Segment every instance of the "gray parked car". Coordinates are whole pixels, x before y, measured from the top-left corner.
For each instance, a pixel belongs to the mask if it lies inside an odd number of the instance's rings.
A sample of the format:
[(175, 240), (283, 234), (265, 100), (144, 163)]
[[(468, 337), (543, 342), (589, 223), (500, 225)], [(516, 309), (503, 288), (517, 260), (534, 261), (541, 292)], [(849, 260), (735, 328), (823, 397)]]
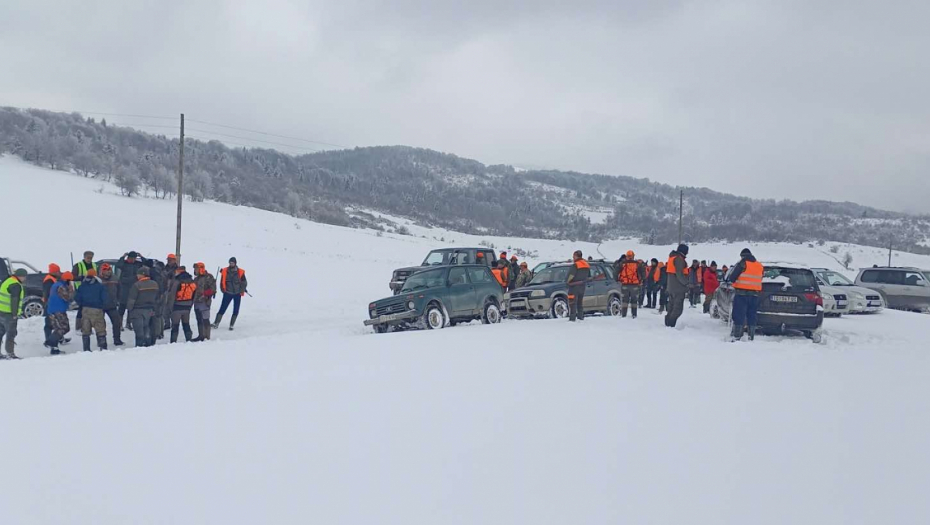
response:
[[(572, 265), (568, 263), (555, 263), (537, 272), (529, 284), (504, 295), (508, 316), (512, 318), (542, 317), (563, 318), (569, 315), (567, 276)], [(591, 276), (587, 283), (584, 301), (585, 313), (602, 313), (615, 316), (620, 315), (621, 305), (621, 288), (610, 264), (603, 261), (590, 261)]]
[(856, 285), (874, 290), (880, 294), (885, 304), (890, 308), (915, 311), (930, 311), (930, 271), (904, 267), (873, 267), (861, 269), (855, 281)]

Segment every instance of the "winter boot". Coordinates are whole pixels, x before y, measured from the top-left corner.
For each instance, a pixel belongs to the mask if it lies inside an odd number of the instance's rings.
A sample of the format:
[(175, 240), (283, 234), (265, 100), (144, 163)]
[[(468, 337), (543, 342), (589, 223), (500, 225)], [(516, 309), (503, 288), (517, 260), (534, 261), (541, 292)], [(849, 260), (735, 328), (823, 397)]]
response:
[(741, 340), (743, 333), (743, 326), (738, 326), (734, 324), (732, 328), (731, 335), (731, 341), (736, 342)]
[(637, 318), (637, 307), (633, 306), (631, 310), (632, 318), (635, 319)]
[(212, 324), (212, 328), (219, 328), (220, 323), (222, 322), (223, 316), (222, 314), (217, 314), (214, 323)]
[(185, 337), (185, 341), (187, 342), (191, 342), (193, 338), (193, 334), (190, 326), (189, 325), (185, 325), (183, 326), (183, 330)]
[(83, 351), (87, 352), (91, 352), (91, 341), (90, 336), (82, 336), (83, 346)]
[(627, 316), (628, 308), (627, 306), (622, 306), (621, 309), (621, 318), (625, 318)]
[(172, 344), (177, 343), (179, 332), (179, 326), (173, 326), (170, 333), (170, 338), (169, 342)]
[(60, 344), (65, 345), (69, 344), (71, 341), (71, 339), (69, 338), (62, 338), (60, 342)]
[(107, 350), (108, 348), (107, 340), (105, 335), (98, 335), (97, 337), (97, 341), (98, 349), (101, 350)]
[(116, 334), (115, 336), (114, 334), (114, 346), (121, 347), (119, 346), (124, 346), (124, 344), (121, 339), (121, 335), (120, 334)]
[[(229, 330), (232, 331), (234, 330), (234, 326), (238, 317), (235, 313), (230, 320)], [(579, 315), (579, 318), (583, 320), (583, 315)]]
[(211, 337), (211, 333), (212, 327), (208, 319), (204, 319), (204, 327), (205, 333), (204, 338), (209, 341)]
[(754, 340), (756, 330), (756, 326), (749, 326), (749, 340), (752, 341)]

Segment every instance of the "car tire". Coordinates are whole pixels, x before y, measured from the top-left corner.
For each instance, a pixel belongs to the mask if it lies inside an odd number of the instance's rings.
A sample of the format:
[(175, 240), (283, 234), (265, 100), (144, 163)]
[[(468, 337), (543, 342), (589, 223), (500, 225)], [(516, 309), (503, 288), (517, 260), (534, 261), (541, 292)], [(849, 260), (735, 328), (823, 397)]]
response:
[(554, 299), (549, 313), (549, 317), (555, 319), (563, 319), (569, 317), (569, 305), (567, 299), (563, 297), (559, 297)]
[(809, 339), (815, 344), (819, 344), (823, 343), (823, 336), (821, 330), (809, 331), (803, 333)]
[(22, 312), (23, 318), (41, 317), (45, 315), (45, 307), (41, 298), (40, 298), (34, 296), (25, 298), (22, 307)]
[(435, 304), (431, 304), (427, 308), (423, 316), (423, 322), (427, 329), (434, 330), (444, 328), (446, 322), (445, 315), (442, 308)]
[(374, 332), (378, 334), (380, 334), (389, 333), (391, 330), (391, 326), (386, 324), (381, 324), (379, 325), (373, 325)]
[(481, 319), (484, 324), (497, 324), (503, 321), (502, 320), (503, 316), (499, 306), (492, 302), (488, 302), (484, 307)]
[(607, 315), (616, 317), (621, 315), (622, 310), (622, 302), (619, 297), (615, 296), (611, 296), (608, 302)]

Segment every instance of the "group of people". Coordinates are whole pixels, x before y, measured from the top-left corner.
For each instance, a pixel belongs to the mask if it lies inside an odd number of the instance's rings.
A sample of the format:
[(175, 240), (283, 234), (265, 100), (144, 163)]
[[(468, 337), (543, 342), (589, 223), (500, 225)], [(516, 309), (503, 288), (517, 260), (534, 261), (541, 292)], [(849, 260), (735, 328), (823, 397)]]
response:
[[(95, 336), (98, 349), (108, 350), (107, 318), (109, 319), (114, 346), (123, 346), (122, 333), (124, 329), (134, 332), (136, 347), (152, 346), (170, 330), (170, 343), (176, 343), (182, 329), (187, 342), (210, 340), (212, 328), (218, 328), (229, 306), (234, 306), (228, 329), (233, 330), (239, 314), (242, 297), (247, 294), (248, 282), (243, 269), (239, 267), (235, 257), (229, 258), (229, 264), (219, 272), (219, 283), (202, 262), (193, 264), (193, 275), (183, 266), (179, 266), (177, 256), (168, 254), (165, 262), (147, 258), (134, 251), (127, 252), (114, 264), (94, 262), (94, 252), (86, 251), (83, 258), (70, 271), (62, 272), (59, 264), (51, 263), (43, 282), (43, 301), (45, 305), (44, 344), (54, 356), (62, 353), (59, 346), (71, 342), (67, 336), (71, 330), (68, 314), (73, 304), (77, 306), (75, 330), (81, 333), (84, 351), (91, 351), (91, 337)], [(21, 269), (0, 285), (0, 338), (6, 337), (4, 358), (16, 359), (15, 349), (16, 323), (22, 312), (27, 272)], [(223, 296), (220, 308), (214, 320), (210, 321), (212, 302), (217, 293), (217, 283)], [(191, 323), (191, 311), (193, 311), (199, 334), (194, 338)]]
[[(526, 262), (519, 263), (516, 255), (512, 255), (510, 259), (508, 260), (506, 251), (502, 251), (499, 259), (491, 262), (492, 273), (505, 292), (512, 291), (517, 288), (523, 287), (529, 283), (533, 276)], [(485, 255), (480, 252), (477, 255), (481, 258)]]

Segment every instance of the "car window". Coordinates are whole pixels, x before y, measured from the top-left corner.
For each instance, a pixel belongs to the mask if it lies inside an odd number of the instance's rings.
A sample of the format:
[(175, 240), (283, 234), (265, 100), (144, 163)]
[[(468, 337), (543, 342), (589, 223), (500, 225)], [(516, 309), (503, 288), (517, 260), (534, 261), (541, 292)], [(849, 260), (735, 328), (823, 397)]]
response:
[(832, 271), (824, 271), (818, 273), (819, 280), (824, 284), (831, 286), (849, 286), (854, 284), (842, 274)]
[(541, 284), (555, 282), (566, 282), (568, 273), (570, 268), (569, 266), (559, 266), (557, 267), (548, 267), (538, 272), (531, 281), (531, 284)]
[(449, 272), (449, 278), (448, 280), (450, 285), (467, 284), (466, 272), (466, 268), (452, 268)]
[(441, 251), (431, 251), (421, 265), (425, 266), (440, 265), (448, 264), (449, 257), (451, 252), (447, 250), (443, 250)]
[(764, 269), (763, 280), (763, 287), (767, 291), (777, 290), (776, 285), (785, 291), (807, 291), (815, 288), (816, 285), (814, 275), (810, 270), (791, 268), (768, 267)]
[(898, 285), (903, 285), (905, 281), (904, 280), (904, 272), (898, 271), (881, 271), (877, 273), (879, 273), (877, 282), (885, 284)]
[(926, 286), (926, 283), (921, 273), (915, 272), (906, 272), (904, 279), (904, 284), (908, 286)]
[(592, 280), (603, 280), (606, 278), (603, 269), (598, 265), (591, 265), (592, 275)]
[(861, 282), (866, 283), (879, 283), (879, 274), (882, 272), (869, 270), (864, 272), (863, 272), (860, 278)]
[(403, 286), (402, 291), (412, 291), (418, 289), (437, 287), (444, 286), (444, 276), (445, 272), (441, 269), (437, 269), (416, 273), (409, 277)]
[(926, 272), (922, 272), (924, 276), (925, 279), (929, 282), (930, 282), (930, 271), (924, 271)]
[(488, 268), (484, 267), (480, 268), (470, 268), (466, 270), (472, 283), (477, 284), (487, 283), (492, 282), (496, 282), (493, 276), (490, 272)]

